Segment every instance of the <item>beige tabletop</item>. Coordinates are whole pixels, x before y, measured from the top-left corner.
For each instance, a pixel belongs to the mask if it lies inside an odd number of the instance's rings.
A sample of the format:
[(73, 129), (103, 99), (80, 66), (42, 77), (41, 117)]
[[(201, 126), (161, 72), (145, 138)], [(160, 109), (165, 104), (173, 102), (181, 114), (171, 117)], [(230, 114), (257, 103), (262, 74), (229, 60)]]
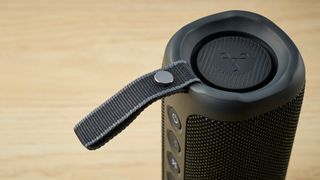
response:
[(307, 83), (304, 103), (287, 176), (287, 180), (315, 180), (320, 179), (320, 54), (320, 1), (299, 1), (295, 0), (281, 1), (206, 1), (186, 0), (180, 1), (166, 0), (119, 0), (115, 1), (97, 0), (27, 0), (0, 0), (0, 174), (0, 180), (26, 179), (41, 180), (49, 179), (76, 180), (82, 179), (151, 180), (161, 180), (161, 142), (160, 102), (156, 102), (148, 108), (122, 133), (101, 149), (91, 152), (82, 147), (73, 132), (73, 127), (80, 119), (126, 84), (142, 74), (160, 67), (165, 47), (170, 37), (185, 24), (204, 16), (227, 10), (237, 9), (253, 11), (264, 15), (280, 26), (293, 40), (300, 50), (305, 61), (307, 72)]

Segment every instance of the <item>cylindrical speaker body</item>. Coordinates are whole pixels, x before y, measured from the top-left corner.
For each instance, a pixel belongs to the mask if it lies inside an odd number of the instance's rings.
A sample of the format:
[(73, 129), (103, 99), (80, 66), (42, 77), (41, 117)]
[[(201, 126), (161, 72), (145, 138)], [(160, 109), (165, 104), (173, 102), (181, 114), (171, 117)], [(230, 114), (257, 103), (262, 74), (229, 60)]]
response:
[(200, 78), (202, 82), (191, 85), (186, 93), (176, 94), (162, 99), (162, 172), (164, 180), (183, 180), (248, 179), (285, 179), (292, 146), (294, 139), (304, 92), (305, 76), (304, 64), (297, 48), (287, 35), (279, 28), (269, 20), (259, 15), (241, 11), (230, 11), (203, 18), (187, 25), (178, 31), (171, 39), (166, 49), (163, 66), (182, 59), (190, 63), (195, 74)]

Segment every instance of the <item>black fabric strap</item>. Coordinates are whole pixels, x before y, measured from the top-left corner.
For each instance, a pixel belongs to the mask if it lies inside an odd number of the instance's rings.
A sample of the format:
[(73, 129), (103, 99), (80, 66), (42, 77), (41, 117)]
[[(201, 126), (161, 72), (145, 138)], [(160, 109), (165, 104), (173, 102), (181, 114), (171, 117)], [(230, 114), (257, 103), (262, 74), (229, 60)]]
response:
[[(187, 91), (186, 87), (191, 84), (200, 81), (193, 73), (190, 66), (185, 61), (180, 60), (163, 68), (144, 75), (129, 84), (89, 114), (74, 127), (75, 132), (81, 142), (87, 149), (92, 150), (99, 148), (120, 132), (135, 119), (138, 114), (145, 108), (153, 102), (163, 97), (180, 92)], [(168, 84), (160, 83), (155, 76), (160, 71), (166, 71), (166, 74), (171, 74), (173, 78), (173, 82), (164, 82)]]

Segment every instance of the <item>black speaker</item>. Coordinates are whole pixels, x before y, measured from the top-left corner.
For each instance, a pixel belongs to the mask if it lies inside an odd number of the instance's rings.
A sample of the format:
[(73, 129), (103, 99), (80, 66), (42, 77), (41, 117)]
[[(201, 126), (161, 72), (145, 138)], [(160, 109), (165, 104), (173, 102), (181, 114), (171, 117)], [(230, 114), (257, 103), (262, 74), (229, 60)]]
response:
[(282, 30), (269, 20), (257, 14), (241, 11), (228, 11), (203, 18), (189, 24), (180, 29), (170, 40), (165, 51), (162, 69), (151, 72), (133, 81), (79, 122), (74, 129), (82, 144), (90, 150), (99, 148), (119, 133), (135, 119), (142, 110), (155, 101), (162, 98), (162, 180), (228, 180), (232, 179), (265, 180), (281, 180), (285, 179), (302, 103), (305, 83), (305, 70), (302, 58), (297, 48), (292, 41)]
[(228, 180), (233, 179), (272, 180), (285, 179), (303, 98), (305, 79), (305, 73), (303, 61), (296, 46), (282, 30), (269, 20), (259, 15), (253, 13), (240, 11), (228, 11), (203, 18), (186, 25), (175, 34), (168, 43), (163, 60), (163, 67), (180, 59), (186, 60), (191, 66), (193, 71), (203, 82), (191, 85), (187, 93), (182, 93), (163, 98), (162, 103), (162, 172), (164, 180)]

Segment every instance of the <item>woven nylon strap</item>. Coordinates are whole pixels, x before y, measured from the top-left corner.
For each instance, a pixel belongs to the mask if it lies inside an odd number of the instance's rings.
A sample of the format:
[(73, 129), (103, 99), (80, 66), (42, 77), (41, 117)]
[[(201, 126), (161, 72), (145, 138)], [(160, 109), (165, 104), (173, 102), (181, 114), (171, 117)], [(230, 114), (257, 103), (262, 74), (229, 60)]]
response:
[[(188, 91), (186, 87), (193, 83), (201, 81), (193, 74), (190, 66), (185, 61), (181, 60), (173, 63), (163, 68), (144, 75), (130, 83), (89, 114), (74, 127), (75, 132), (81, 142), (87, 149), (92, 150), (99, 148), (119, 133), (133, 121), (137, 116), (145, 108), (153, 102), (163, 97), (171, 95), (175, 93)], [(165, 85), (162, 84), (155, 80), (155, 74), (160, 71), (165, 71), (170, 73), (173, 77), (173, 81)]]

